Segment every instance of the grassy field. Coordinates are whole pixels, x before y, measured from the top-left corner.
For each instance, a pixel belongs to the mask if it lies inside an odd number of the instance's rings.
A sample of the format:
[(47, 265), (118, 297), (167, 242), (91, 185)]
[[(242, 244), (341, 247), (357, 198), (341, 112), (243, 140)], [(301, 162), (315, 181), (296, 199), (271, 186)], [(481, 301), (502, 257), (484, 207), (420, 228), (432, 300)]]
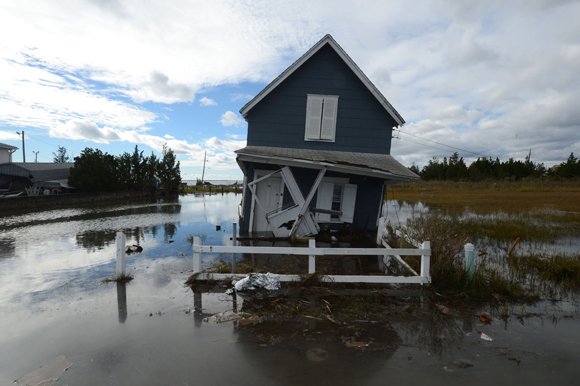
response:
[[(412, 184), (389, 186), (387, 199), (410, 202), (421, 202), (429, 207), (429, 214), (411, 219), (403, 228), (413, 238), (419, 240), (432, 240), (432, 274), (435, 287), (447, 293), (456, 293), (485, 298), (500, 293), (506, 296), (526, 296), (532, 293), (544, 296), (554, 296), (562, 290), (580, 290), (580, 182), (525, 181), (521, 182), (492, 182), (476, 183), (454, 182), (420, 182)], [(463, 269), (462, 254), (463, 243), (473, 242), (480, 254), (478, 268), (474, 280), (468, 280)]]
[(393, 200), (420, 201), (430, 205), (443, 206), (449, 210), (458, 210), (462, 211), (467, 208), (475, 213), (491, 213), (499, 211), (512, 213), (551, 209), (560, 211), (580, 213), (580, 181), (542, 181), (502, 182), (492, 181), (479, 183), (461, 182), (419, 182), (410, 184), (390, 185), (387, 192), (387, 198)]
[(244, 188), (240, 185), (196, 185), (194, 186), (184, 186), (180, 188), (180, 193), (183, 194), (207, 193), (209, 194), (238, 193), (242, 193), (243, 189)]

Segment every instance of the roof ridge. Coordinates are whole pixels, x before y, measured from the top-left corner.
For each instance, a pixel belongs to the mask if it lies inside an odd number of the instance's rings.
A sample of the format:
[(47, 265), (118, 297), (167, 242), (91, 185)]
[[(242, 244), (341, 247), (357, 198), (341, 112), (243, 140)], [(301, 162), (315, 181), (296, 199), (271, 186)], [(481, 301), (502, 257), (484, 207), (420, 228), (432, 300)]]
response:
[(347, 65), (377, 100), (393, 118), (399, 125), (403, 125), (405, 122), (403, 118), (390, 103), (354, 61), (330, 34), (327, 34), (316, 43), (275, 78), (253, 98), (240, 109), (242, 116), (246, 117), (250, 110), (256, 105), (287, 78), (299, 68), (316, 53), (327, 44), (332, 48)]

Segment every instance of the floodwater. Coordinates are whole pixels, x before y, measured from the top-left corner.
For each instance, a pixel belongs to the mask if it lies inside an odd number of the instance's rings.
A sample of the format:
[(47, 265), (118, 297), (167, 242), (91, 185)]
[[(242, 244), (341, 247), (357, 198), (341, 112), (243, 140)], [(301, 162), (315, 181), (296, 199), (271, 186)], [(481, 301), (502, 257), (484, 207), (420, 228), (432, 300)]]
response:
[[(329, 319), (282, 316), (277, 320), (247, 322), (242, 320), (213, 324), (203, 318), (232, 309), (252, 314), (265, 300), (253, 297), (233, 298), (220, 291), (213, 293), (195, 293), (183, 284), (192, 271), (191, 235), (200, 235), (205, 244), (221, 245), (229, 243), (241, 196), (228, 194), (208, 196), (183, 196), (178, 201), (79, 209), (57, 210), (0, 218), (0, 385), (8, 385), (63, 355), (71, 365), (67, 372), (55, 371), (56, 385), (290, 385), (303, 384), (368, 385), (510, 385), (516, 382), (529, 385), (574, 384), (580, 375), (580, 308), (576, 300), (543, 301), (533, 305), (516, 304), (447, 308), (441, 313), (440, 298), (418, 290), (401, 288), (388, 292), (345, 294), (371, 300), (380, 297), (389, 304), (384, 314), (361, 312), (360, 316), (340, 319), (338, 314)], [(115, 274), (115, 232), (124, 231), (128, 244), (141, 244), (144, 252), (128, 256), (128, 270), (135, 278), (127, 284), (102, 283)], [(480, 312), (488, 312), (493, 320), (489, 326), (478, 321)], [(481, 331), (494, 341), (481, 340)], [(334, 307), (329, 295), (328, 313)]]

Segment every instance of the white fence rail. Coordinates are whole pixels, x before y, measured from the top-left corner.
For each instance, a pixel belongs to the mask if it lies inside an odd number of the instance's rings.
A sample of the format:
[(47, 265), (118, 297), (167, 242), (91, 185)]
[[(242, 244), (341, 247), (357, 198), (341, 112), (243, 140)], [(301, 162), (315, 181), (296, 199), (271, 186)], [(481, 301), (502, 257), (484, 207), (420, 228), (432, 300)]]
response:
[[(321, 281), (349, 283), (404, 283), (427, 284), (431, 282), (429, 270), (431, 250), (429, 241), (424, 241), (419, 249), (410, 248), (317, 248), (314, 239), (309, 240), (309, 247), (271, 247), (249, 246), (219, 246), (203, 245), (200, 237), (194, 237), (193, 244), (193, 271), (197, 280), (218, 280), (243, 278), (247, 275), (234, 273), (224, 274), (203, 272), (201, 262), (203, 253), (259, 254), (296, 255), (308, 256), (308, 274), (316, 274), (316, 256), (335, 256), (339, 258), (343, 256), (398, 256), (421, 256), (421, 266), (419, 275), (407, 276), (369, 275), (325, 275), (321, 277)], [(279, 275), (280, 281), (300, 281), (303, 277), (299, 275)]]

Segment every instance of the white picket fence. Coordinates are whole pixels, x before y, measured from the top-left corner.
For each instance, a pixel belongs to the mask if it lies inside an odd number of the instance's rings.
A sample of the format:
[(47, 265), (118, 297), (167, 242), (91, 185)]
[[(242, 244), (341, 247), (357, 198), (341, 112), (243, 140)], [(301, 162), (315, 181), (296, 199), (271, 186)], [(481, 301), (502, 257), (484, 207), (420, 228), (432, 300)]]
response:
[[(411, 269), (400, 256), (421, 256), (420, 273), (411, 270), (412, 276), (366, 275), (321, 275), (321, 281), (343, 283), (414, 284), (429, 284), (431, 280), (429, 271), (431, 250), (429, 241), (424, 241), (419, 248), (340, 248), (316, 247), (315, 239), (310, 239), (308, 247), (279, 247), (257, 246), (221, 246), (203, 245), (200, 237), (195, 236), (193, 240), (193, 271), (196, 276), (196, 280), (215, 280), (242, 279), (247, 274), (227, 273), (211, 273), (202, 271), (202, 255), (209, 253), (242, 254), (261, 254), (294, 255), (308, 256), (308, 274), (316, 274), (316, 256), (334, 256), (338, 258), (345, 256), (383, 256), (383, 258), (392, 257), (403, 264), (406, 268)], [(300, 275), (278, 274), (280, 281), (300, 281), (304, 277)]]

